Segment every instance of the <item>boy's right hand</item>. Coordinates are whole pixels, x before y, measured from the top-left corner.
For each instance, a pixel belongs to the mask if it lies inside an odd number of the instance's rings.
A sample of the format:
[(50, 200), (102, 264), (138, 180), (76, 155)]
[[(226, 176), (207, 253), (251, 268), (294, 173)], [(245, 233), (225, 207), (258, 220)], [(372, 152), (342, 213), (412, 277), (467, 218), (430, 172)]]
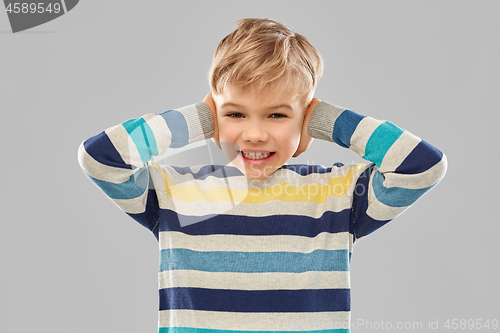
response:
[(214, 132), (212, 138), (216, 146), (220, 149), (221, 149), (221, 145), (220, 144), (218, 127), (217, 118), (216, 106), (212, 96), (212, 91), (205, 96), (205, 97), (203, 101), (205, 103), (208, 105), (212, 113), (214, 125)]

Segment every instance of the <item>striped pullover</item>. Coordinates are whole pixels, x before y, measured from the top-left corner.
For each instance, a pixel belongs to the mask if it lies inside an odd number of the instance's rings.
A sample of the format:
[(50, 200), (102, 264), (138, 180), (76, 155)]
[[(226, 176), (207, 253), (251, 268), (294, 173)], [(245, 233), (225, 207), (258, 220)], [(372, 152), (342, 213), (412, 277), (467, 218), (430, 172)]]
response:
[(446, 172), (447, 164), (445, 155), (427, 142), (387, 121), (380, 121), (323, 101), (314, 108), (309, 124), (309, 134), (314, 138), (329, 141), (350, 149), (370, 163), (344, 165), (337, 162), (330, 167), (300, 164), (293, 165), (285, 164), (266, 178), (258, 180), (248, 178), (232, 165), (207, 165), (184, 167), (161, 165), (152, 157), (164, 155), (168, 148), (178, 148), (212, 137), (215, 128), (208, 104), (200, 103), (158, 114), (148, 114), (107, 129), (83, 142), (79, 148), (79, 162), (86, 175), (123, 211), (153, 233), (159, 244), (159, 333), (204, 333), (309, 331), (350, 332), (350, 266), (353, 244), (399, 215), (439, 182)]

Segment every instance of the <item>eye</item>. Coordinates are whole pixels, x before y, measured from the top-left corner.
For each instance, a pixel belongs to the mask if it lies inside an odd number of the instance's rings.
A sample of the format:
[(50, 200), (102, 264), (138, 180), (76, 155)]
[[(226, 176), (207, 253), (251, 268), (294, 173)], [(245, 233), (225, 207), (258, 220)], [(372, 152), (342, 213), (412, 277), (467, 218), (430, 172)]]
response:
[(229, 117), (234, 118), (241, 118), (243, 115), (241, 113), (237, 112), (233, 112), (226, 115)]
[(288, 117), (284, 114), (280, 113), (274, 113), (270, 116), (273, 118), (283, 118)]

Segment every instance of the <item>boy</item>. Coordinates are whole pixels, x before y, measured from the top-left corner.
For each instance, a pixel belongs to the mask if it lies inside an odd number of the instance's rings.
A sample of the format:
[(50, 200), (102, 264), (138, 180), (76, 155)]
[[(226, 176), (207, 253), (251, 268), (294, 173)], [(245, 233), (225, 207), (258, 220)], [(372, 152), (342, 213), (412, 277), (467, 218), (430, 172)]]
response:
[[(349, 268), (353, 244), (400, 214), (443, 178), (447, 166), (445, 155), (424, 141), (389, 122), (382, 122), (313, 98), (317, 82), (322, 72), (322, 60), (317, 50), (302, 36), (273, 20), (243, 19), (232, 33), (223, 39), (217, 48), (209, 75), (211, 90), (202, 103), (126, 121), (83, 142), (79, 149), (79, 161), (87, 176), (126, 213), (153, 232), (160, 244), (159, 287), (159, 332), (287, 331), (306, 330), (329, 330), (333, 332), (350, 332), (350, 291)], [(165, 154), (166, 149), (179, 147), (211, 137), (231, 162), (227, 165), (208, 165), (182, 168), (159, 164), (150, 158)], [(325, 167), (314, 165), (287, 165), (287, 161), (306, 150), (314, 138), (326, 140), (351, 149), (371, 163), (365, 164)]]

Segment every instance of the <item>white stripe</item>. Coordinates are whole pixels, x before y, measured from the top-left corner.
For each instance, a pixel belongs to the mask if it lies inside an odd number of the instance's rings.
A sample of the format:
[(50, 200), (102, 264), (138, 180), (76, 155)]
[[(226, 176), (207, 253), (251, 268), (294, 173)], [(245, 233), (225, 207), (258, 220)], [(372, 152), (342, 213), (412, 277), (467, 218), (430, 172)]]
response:
[(234, 208), (236, 204), (230, 201), (229, 197), (223, 198), (227, 201), (218, 202), (214, 203), (214, 202), (204, 200), (190, 203), (173, 199), (167, 195), (166, 196), (159, 198), (160, 208), (169, 209), (177, 213), (180, 225), (183, 226), (204, 221), (209, 218), (213, 217), (214, 215), (227, 214)]
[(249, 313), (229, 312), (190, 310), (165, 310), (159, 312), (159, 327), (190, 327), (206, 329), (271, 331), (297, 331), (304, 330), (305, 325), (312, 325), (314, 330), (314, 325), (333, 325), (325, 328), (337, 328), (335, 324), (344, 326), (340, 328), (349, 328), (350, 324), (350, 312), (312, 312), (304, 313), (300, 312), (294, 313)]
[(107, 129), (106, 128), (105, 132), (125, 163), (125, 164), (129, 164), (139, 168), (143, 168), (144, 164), (141, 159), (139, 152), (135, 144), (126, 129), (121, 124)]
[(415, 174), (406, 174), (392, 173), (386, 174), (384, 183), (383, 183), (385, 187), (399, 187), (409, 189), (420, 189), (429, 187), (436, 184), (440, 180), (442, 179), (445, 173), (447, 166), (447, 161), (445, 157), (442, 160), (427, 170), (421, 173)]
[(226, 289), (237, 290), (288, 290), (311, 289), (330, 289), (335, 288), (342, 289), (346, 289), (350, 288), (350, 275), (349, 271), (312, 271), (300, 273), (286, 273), (282, 272), (278, 273), (273, 272), (259, 273), (210, 272), (206, 272), (193, 270), (172, 270), (159, 273), (159, 289), (178, 287), (191, 288)]
[(365, 156), (365, 151), (366, 145), (372, 134), (383, 122), (370, 117), (364, 117), (358, 124), (354, 132), (351, 137), (351, 144), (350, 149), (357, 153), (361, 157)]
[(382, 203), (375, 198), (370, 204), (367, 209), (366, 213), (372, 218), (380, 221), (391, 220), (395, 218), (406, 210), (410, 206), (398, 207), (394, 207), (388, 206)]
[(131, 177), (134, 172), (130, 169), (119, 168), (108, 166), (97, 161), (90, 155), (86, 151), (82, 142), (79, 148), (78, 153), (78, 157), (80, 164), (84, 171), (92, 177), (96, 179), (109, 182), (118, 184), (127, 181)]
[[(170, 157), (192, 149), (194, 149), (203, 146), (208, 146), (206, 139), (205, 141), (201, 141), (195, 142), (179, 148), (168, 148), (165, 153), (157, 156), (154, 156), (153, 159), (155, 161), (160, 165), (168, 165)], [(206, 166), (206, 164), (201, 165), (193, 166), (189, 167), (192, 171), (194, 173), (198, 172), (201, 167)], [(206, 149), (210, 152), (209, 148)], [(170, 146), (170, 141), (169, 144)]]
[(160, 249), (173, 249), (175, 248), (188, 249), (195, 251), (231, 251), (254, 252), (286, 252), (309, 253), (317, 249), (332, 250), (336, 250), (349, 249), (350, 239), (353, 236), (348, 232), (333, 233), (323, 232), (314, 237), (310, 237), (293, 235), (271, 235), (257, 236), (221, 234), (207, 235), (188, 235), (181, 232), (173, 231), (160, 232)]
[(149, 114), (142, 117), (146, 122), (153, 132), (155, 139), (158, 152), (158, 155), (161, 155), (165, 153), (169, 147), (171, 143), (171, 137), (172, 135), (170, 130), (168, 127), (166, 122), (162, 116), (153, 114)]
[(421, 141), (421, 139), (410, 133), (405, 130), (400, 136), (388, 150), (385, 155), (379, 169), (380, 172), (391, 172), (397, 169), (401, 164), (413, 150)]
[(132, 214), (137, 214), (142, 213), (146, 210), (145, 209), (147, 198), (148, 190), (145, 190), (143, 194), (140, 196), (136, 198), (130, 199), (111, 199), (114, 203), (124, 211), (127, 213)]

